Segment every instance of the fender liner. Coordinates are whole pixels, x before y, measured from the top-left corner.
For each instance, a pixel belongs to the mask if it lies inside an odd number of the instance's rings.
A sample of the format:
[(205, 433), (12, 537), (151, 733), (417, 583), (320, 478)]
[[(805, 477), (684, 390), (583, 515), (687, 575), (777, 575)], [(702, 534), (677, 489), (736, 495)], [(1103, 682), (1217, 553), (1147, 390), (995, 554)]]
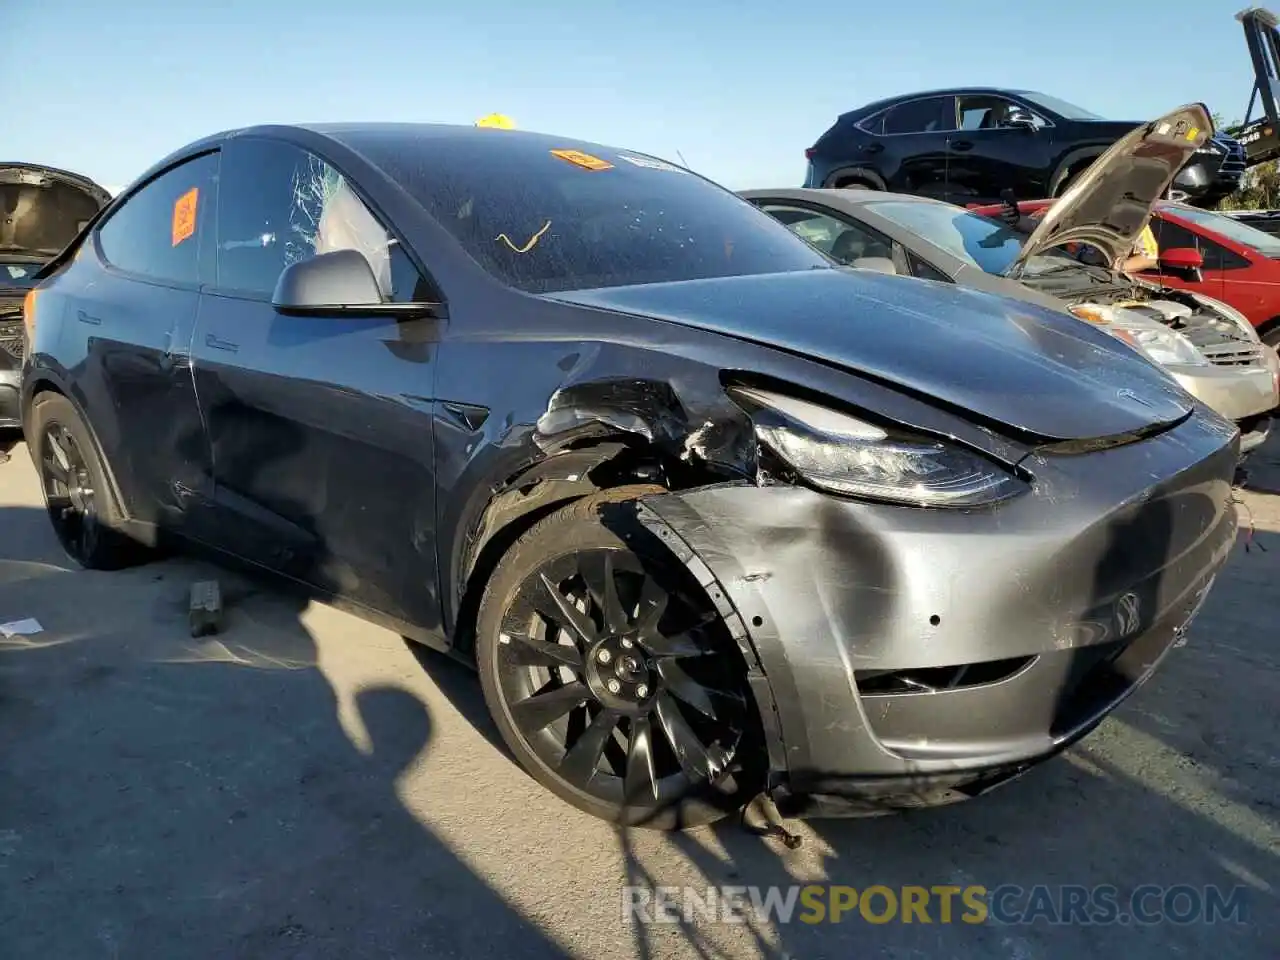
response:
[[(791, 766), (805, 767), (808, 762), (807, 743), (803, 735), (787, 737), (791, 728), (803, 733), (803, 717), (787, 708), (798, 703), (798, 695), (780, 643), (772, 630), (765, 606), (751, 582), (732, 555), (719, 546), (713, 529), (698, 515), (683, 504), (676, 495), (666, 494), (643, 499), (637, 503), (637, 519), (649, 532), (659, 538), (704, 588), (732, 635), (748, 667), (747, 679), (753, 694), (763, 730), (769, 770), (766, 789), (771, 795), (779, 788), (785, 788)], [(733, 571), (734, 593), (730, 592), (701, 557), (702, 552), (713, 554), (720, 569)], [(684, 535), (677, 533), (669, 520), (678, 523)]]

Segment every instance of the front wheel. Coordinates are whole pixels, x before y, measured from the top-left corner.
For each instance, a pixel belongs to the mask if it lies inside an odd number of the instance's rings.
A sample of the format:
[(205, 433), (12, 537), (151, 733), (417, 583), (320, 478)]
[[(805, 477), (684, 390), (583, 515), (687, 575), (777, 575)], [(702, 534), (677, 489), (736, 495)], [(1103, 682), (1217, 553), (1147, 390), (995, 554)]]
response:
[(511, 548), (495, 570), (482, 602), (477, 625), (477, 658), (485, 699), (506, 744), (534, 778), (567, 802), (599, 818), (626, 825), (675, 830), (708, 823), (742, 807), (758, 791), (763, 775), (758, 725), (740, 653), (706, 594), (666, 548), (650, 540), (623, 502), (656, 490), (633, 486), (575, 502), (538, 523)]

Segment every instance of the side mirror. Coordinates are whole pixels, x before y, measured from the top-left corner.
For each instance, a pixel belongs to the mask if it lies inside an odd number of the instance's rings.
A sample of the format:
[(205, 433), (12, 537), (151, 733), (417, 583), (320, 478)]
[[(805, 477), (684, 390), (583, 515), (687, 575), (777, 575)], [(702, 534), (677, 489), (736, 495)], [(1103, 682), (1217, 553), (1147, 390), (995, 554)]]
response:
[(850, 265), (855, 268), (890, 274), (897, 274), (896, 267), (892, 259), (883, 257), (866, 257), (853, 260)]
[(1203, 257), (1200, 251), (1194, 248), (1179, 247), (1162, 251), (1159, 258), (1160, 267), (1162, 271), (1185, 276), (1193, 282), (1198, 282), (1202, 279)]
[(1014, 128), (1028, 130), (1033, 132), (1038, 129), (1035, 118), (1031, 113), (1021, 109), (1013, 108), (1006, 115), (1004, 122), (1004, 126)]
[(342, 249), (325, 253), (290, 265), (280, 274), (271, 303), (280, 314), (313, 317), (387, 316), (401, 318), (441, 315), (441, 304), (388, 302), (383, 297), (370, 264), (363, 254), (353, 249)]

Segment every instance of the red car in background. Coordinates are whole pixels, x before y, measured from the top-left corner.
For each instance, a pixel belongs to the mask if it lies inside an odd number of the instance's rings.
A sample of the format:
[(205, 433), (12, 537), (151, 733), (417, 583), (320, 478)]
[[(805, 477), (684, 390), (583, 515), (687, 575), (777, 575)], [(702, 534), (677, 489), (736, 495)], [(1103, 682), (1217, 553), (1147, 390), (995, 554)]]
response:
[[(1198, 293), (1221, 301), (1243, 314), (1267, 344), (1280, 350), (1280, 238), (1221, 214), (1168, 201), (1157, 204), (1150, 224), (1164, 260), (1159, 268), (1142, 274), (1163, 285)], [(1026, 217), (1049, 206), (1054, 200), (1021, 201), (1017, 208)], [(970, 206), (975, 213), (1000, 218), (1004, 208), (1000, 205)], [(1194, 269), (1196, 263), (1180, 252), (1194, 249), (1200, 253), (1199, 270)], [(1166, 261), (1165, 256), (1173, 251), (1180, 251)]]
[(1245, 315), (1268, 345), (1280, 349), (1280, 238), (1224, 215), (1175, 203), (1165, 203), (1158, 206), (1151, 225), (1161, 251), (1179, 248), (1198, 249), (1203, 259), (1199, 280), (1180, 271), (1157, 270), (1161, 284), (1201, 293), (1226, 303)]

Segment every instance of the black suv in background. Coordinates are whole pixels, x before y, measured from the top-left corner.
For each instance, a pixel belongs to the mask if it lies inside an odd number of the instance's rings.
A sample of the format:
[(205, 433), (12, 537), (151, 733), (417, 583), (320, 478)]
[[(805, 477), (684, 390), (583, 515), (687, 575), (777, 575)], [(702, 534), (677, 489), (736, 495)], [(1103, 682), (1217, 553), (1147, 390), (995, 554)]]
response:
[[(1022, 199), (1057, 197), (1092, 161), (1141, 122), (1107, 120), (1063, 100), (1033, 91), (968, 88), (917, 93), (878, 101), (841, 115), (806, 153), (809, 164), (805, 187), (861, 187), (928, 196), (959, 204), (999, 202), (1003, 190), (1010, 188)], [(1210, 207), (1238, 188), (1245, 169), (1243, 146), (1218, 133), (1181, 172), (1172, 187), (1174, 198)]]

